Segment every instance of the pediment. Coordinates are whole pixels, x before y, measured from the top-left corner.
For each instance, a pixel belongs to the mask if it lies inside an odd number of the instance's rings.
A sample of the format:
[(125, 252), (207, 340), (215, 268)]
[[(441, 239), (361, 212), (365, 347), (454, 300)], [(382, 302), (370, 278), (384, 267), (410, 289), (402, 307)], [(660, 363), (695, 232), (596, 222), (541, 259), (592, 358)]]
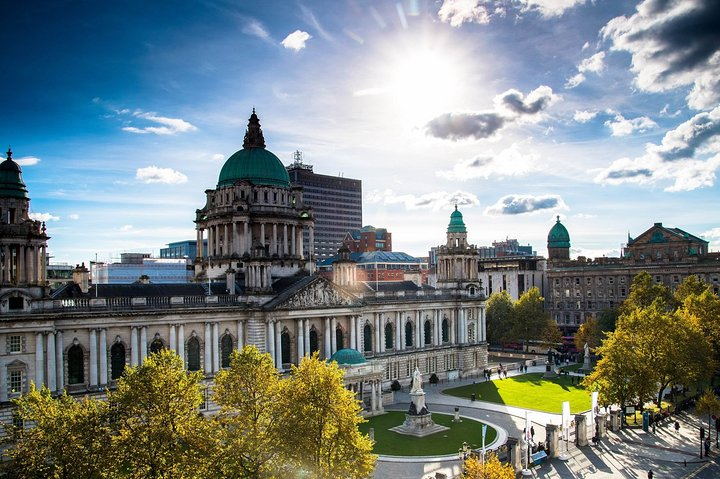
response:
[(305, 309), (326, 308), (355, 306), (360, 304), (359, 298), (345, 291), (322, 278), (317, 278), (316, 280), (294, 292), (285, 299), (276, 305), (274, 309)]

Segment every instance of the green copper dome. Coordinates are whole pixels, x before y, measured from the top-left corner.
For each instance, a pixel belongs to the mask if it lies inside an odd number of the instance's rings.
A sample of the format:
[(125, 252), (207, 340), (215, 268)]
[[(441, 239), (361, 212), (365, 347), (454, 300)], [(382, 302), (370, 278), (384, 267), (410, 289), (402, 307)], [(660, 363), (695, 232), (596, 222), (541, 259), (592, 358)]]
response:
[(225, 163), (219, 174), (218, 187), (229, 186), (238, 181), (246, 180), (258, 185), (290, 187), (290, 180), (288, 172), (278, 157), (271, 152), (265, 149), (265, 143), (258, 117), (254, 109), (249, 121), (242, 149), (233, 154)]
[(566, 228), (560, 222), (560, 218), (558, 215), (556, 224), (552, 227), (548, 235), (548, 248), (570, 248), (570, 239), (569, 234)]
[(464, 223), (462, 213), (457, 210), (457, 205), (455, 205), (455, 210), (451, 214), (450, 218), (450, 222), (448, 226), (447, 233), (467, 233), (466, 227)]
[(364, 356), (358, 351), (354, 349), (345, 349), (341, 349), (335, 352), (328, 361), (336, 361), (338, 365), (355, 365), (364, 364), (367, 362)]
[(10, 149), (7, 150), (7, 159), (0, 164), (0, 197), (27, 199), (28, 195), (27, 189), (22, 179), (20, 166), (12, 160), (12, 153)]

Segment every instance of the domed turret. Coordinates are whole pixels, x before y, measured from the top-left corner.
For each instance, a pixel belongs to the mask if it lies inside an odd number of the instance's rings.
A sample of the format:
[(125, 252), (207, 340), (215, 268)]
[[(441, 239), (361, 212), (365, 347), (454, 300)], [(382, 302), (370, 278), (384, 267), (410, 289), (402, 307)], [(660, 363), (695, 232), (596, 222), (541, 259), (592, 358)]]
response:
[(345, 348), (337, 351), (332, 355), (329, 361), (335, 361), (339, 365), (355, 365), (364, 364), (367, 362), (364, 356), (358, 351), (354, 349)]
[(7, 159), (0, 164), (0, 197), (26, 199), (28, 198), (28, 194), (26, 186), (22, 179), (21, 170), (18, 164), (12, 160), (12, 151), (8, 148), (7, 155)]
[(450, 222), (448, 226), (447, 233), (467, 233), (467, 229), (464, 223), (462, 213), (457, 209), (457, 205), (455, 205), (455, 210), (451, 214), (450, 218)]
[(548, 241), (547, 245), (548, 249), (548, 258), (551, 260), (556, 259), (565, 260), (569, 260), (570, 239), (569, 234), (565, 226), (561, 224), (559, 215), (557, 218), (556, 224), (552, 227), (548, 235)]
[(233, 185), (237, 181), (246, 180), (256, 185), (262, 185), (286, 187), (290, 187), (290, 180), (288, 172), (278, 157), (271, 152), (265, 149), (265, 143), (258, 117), (253, 109), (244, 138), (243, 148), (228, 158), (220, 172), (217, 188)]

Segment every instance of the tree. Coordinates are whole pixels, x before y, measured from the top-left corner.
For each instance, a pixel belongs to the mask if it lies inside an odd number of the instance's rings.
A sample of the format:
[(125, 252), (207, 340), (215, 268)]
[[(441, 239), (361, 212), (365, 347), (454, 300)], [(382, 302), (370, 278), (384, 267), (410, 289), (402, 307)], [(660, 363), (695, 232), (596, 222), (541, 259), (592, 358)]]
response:
[(695, 409), (698, 415), (708, 414), (708, 434), (713, 429), (712, 418), (713, 415), (717, 416), (720, 415), (720, 401), (716, 395), (712, 391), (708, 390), (700, 396), (696, 403)]
[[(687, 294), (677, 294), (676, 298), (683, 300), (678, 309), (678, 313), (692, 323), (710, 342), (714, 352), (714, 356), (716, 360), (720, 359), (720, 299), (712, 291), (708, 284), (704, 289), (698, 292), (697, 291)], [(679, 287), (683, 287), (684, 283)]]
[(619, 312), (621, 316), (630, 314), (634, 310), (638, 308), (642, 309), (648, 307), (655, 301), (660, 301), (664, 309), (672, 309), (673, 301), (672, 297), (668, 288), (662, 284), (655, 284), (650, 274), (646, 271), (642, 271), (635, 276), (630, 288), (630, 293), (625, 301), (620, 305)]
[(358, 425), (365, 421), (360, 415), (361, 408), (354, 394), (342, 385), (343, 371), (339, 369), (336, 363), (321, 361), (316, 353), (311, 357), (303, 358), (300, 365), (292, 367), (290, 378), (284, 383), (281, 408), (285, 413), (285, 439), (289, 452), (288, 458), (295, 461), (309, 476), (322, 479), (345, 478), (368, 478), (373, 473), (376, 457), (372, 453), (372, 441), (358, 430)]
[(82, 478), (89, 479), (102, 477), (109, 438), (109, 431), (107, 421), (107, 403), (97, 400), (92, 400), (86, 397), (79, 401), (64, 394), (54, 398), (46, 387), (39, 390), (31, 384), (30, 391), (13, 401), (17, 409), (15, 413), (22, 423), (32, 423), (33, 427), (15, 427), (11, 429), (11, 445), (5, 453), (12, 461), (9, 466), (18, 479), (51, 477), (59, 479)]
[(549, 315), (544, 309), (544, 298), (540, 295), (538, 287), (534, 287), (523, 293), (514, 306), (514, 322), (512, 330), (512, 335), (525, 343), (526, 352), (529, 346), (528, 341), (532, 339), (540, 339), (543, 331), (547, 324), (548, 319), (550, 319)]
[(563, 338), (562, 333), (556, 322), (550, 318), (547, 318), (546, 324), (542, 331), (541, 336), (541, 340), (544, 345), (549, 348), (556, 348), (563, 342)]
[(463, 470), (462, 479), (515, 479), (516, 475), (512, 465), (508, 464), (502, 464), (495, 453), (487, 453), (484, 463), (478, 457), (471, 456), (463, 462)]
[(116, 477), (141, 479), (180, 478), (204, 477), (211, 446), (208, 439), (212, 437), (208, 422), (198, 409), (202, 401), (201, 372), (185, 372), (181, 358), (169, 350), (162, 350), (147, 357), (141, 366), (126, 368), (124, 374), (118, 381), (117, 390), (109, 394), (110, 407), (116, 413), (112, 441), (113, 455), (118, 464)]
[(512, 299), (507, 291), (502, 291), (491, 294), (487, 302), (486, 313), (488, 342), (492, 344), (499, 344), (509, 339), (510, 333), (514, 323), (514, 312)]
[(673, 294), (673, 298), (678, 306), (682, 306), (686, 299), (690, 296), (700, 296), (706, 291), (712, 292), (711, 286), (702, 280), (696, 275), (693, 274), (685, 278), (681, 284), (676, 288)]
[(600, 311), (598, 318), (598, 326), (601, 332), (611, 332), (615, 330), (618, 317), (619, 317), (619, 310), (618, 306), (613, 308), (606, 308)]
[(598, 320), (594, 318), (590, 317), (582, 324), (580, 326), (574, 337), (574, 344), (578, 351), (582, 351), (586, 343), (592, 352), (600, 345), (603, 338), (603, 333), (600, 328)]
[(217, 373), (215, 380), (214, 400), (222, 409), (217, 416), (219, 440), (215, 455), (218, 477), (231, 478), (256, 478), (287, 477), (287, 473), (283, 473), (285, 462), (282, 457), (287, 453), (283, 450), (284, 438), (289, 432), (283, 423), (283, 412), (280, 408), (281, 380), (270, 355), (259, 351), (255, 346), (245, 346), (242, 351), (234, 351), (230, 357), (230, 368)]

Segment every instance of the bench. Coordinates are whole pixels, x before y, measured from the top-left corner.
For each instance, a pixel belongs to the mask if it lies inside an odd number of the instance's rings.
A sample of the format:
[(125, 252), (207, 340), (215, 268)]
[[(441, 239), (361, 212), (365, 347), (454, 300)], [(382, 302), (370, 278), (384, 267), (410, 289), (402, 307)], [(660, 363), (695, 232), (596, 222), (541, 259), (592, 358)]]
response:
[(530, 455), (533, 466), (537, 466), (541, 464), (543, 461), (547, 460), (547, 455), (546, 451), (543, 450), (538, 452)]

